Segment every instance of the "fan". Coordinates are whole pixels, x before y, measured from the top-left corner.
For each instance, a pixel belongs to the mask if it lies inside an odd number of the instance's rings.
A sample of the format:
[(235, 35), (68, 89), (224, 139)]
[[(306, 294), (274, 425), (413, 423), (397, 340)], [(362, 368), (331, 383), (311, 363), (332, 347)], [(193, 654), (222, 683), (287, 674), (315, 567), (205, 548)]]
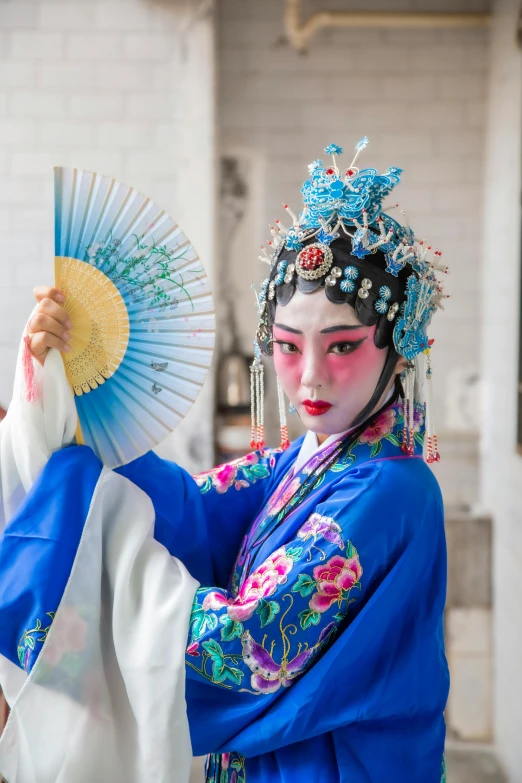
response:
[(108, 177), (75, 169), (55, 168), (55, 285), (66, 294), (65, 308), (72, 323), (71, 351), (63, 356), (67, 377), (74, 392), (78, 416), (77, 442), (90, 446), (107, 467), (114, 468), (127, 463), (148, 451), (166, 437), (184, 417), (199, 392), (209, 368), (213, 352), (215, 323), (212, 296), (204, 270), (194, 248), (175, 222), (150, 199), (128, 186)]

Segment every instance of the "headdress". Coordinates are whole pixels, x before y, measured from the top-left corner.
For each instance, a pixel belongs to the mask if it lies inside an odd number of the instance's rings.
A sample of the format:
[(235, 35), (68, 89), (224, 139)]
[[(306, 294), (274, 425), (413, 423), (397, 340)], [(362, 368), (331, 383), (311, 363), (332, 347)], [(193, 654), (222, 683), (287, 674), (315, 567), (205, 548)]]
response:
[[(434, 312), (442, 307), (443, 287), (436, 273), (449, 271), (440, 262), (441, 253), (417, 238), (408, 224), (401, 224), (385, 212), (398, 206), (383, 207), (383, 201), (400, 181), (401, 169), (392, 166), (380, 175), (375, 168), (358, 169), (356, 162), (369, 140), (365, 137), (356, 144), (354, 157), (347, 169), (340, 168), (337, 160), (343, 149), (333, 143), (324, 150), (333, 159), (329, 166), (318, 159), (309, 165), (309, 177), (302, 186), (303, 208), (298, 217), (288, 206), (284, 205), (293, 222), (287, 227), (279, 219), (271, 229), (272, 237), (259, 259), (271, 265), (271, 273), (263, 282), (258, 298), (259, 325), (256, 337), (256, 356), (252, 371), (255, 378), (261, 373), (259, 351), (270, 354), (272, 350), (271, 310), (276, 300), (286, 305), (296, 288), (308, 293), (323, 285), (329, 300), (353, 304), (360, 321), (367, 325), (377, 323), (376, 343), (391, 346), (384, 370), (373, 397), (361, 415), (369, 415), (391, 378), (400, 355), (409, 361), (402, 377), (406, 423), (404, 445), (406, 451), (413, 453), (416, 357), (423, 354), (426, 358), (426, 454), (428, 463), (439, 460), (431, 407), (431, 378), (430, 349), (433, 341), (428, 340), (427, 330)], [(257, 420), (254, 446), (264, 439)]]

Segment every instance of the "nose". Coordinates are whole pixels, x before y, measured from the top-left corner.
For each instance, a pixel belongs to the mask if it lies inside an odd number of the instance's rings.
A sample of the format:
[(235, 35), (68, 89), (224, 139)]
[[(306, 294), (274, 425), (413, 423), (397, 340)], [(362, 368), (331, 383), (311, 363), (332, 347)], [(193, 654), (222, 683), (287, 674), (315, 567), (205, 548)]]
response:
[(308, 389), (313, 390), (325, 385), (324, 369), (322, 365), (323, 363), (317, 350), (311, 349), (305, 353), (304, 357), (303, 368), (301, 379), (301, 385)]

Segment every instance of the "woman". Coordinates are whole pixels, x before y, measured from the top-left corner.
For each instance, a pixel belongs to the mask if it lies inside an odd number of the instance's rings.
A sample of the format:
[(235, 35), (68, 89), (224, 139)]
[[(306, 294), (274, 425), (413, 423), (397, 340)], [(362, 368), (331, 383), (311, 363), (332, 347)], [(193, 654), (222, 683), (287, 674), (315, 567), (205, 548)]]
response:
[[(442, 641), (446, 574), (443, 511), (438, 483), (422, 459), (425, 411), (415, 404), (416, 356), (427, 355), (427, 387), (431, 379), (426, 328), (442, 296), (427, 254), (410, 232), (382, 212), (382, 201), (399, 180), (399, 169), (390, 169), (383, 175), (351, 166), (341, 173), (336, 162), (341, 149), (331, 144), (332, 167), (316, 161), (303, 188), (304, 208), (289, 230), (278, 224), (270, 272), (259, 299), (258, 349), (272, 355), (279, 382), (309, 432), (287, 448), (268, 450), (263, 445), (259, 356), (254, 366), (253, 440), (256, 450), (240, 460), (191, 479), (180, 467), (149, 454), (118, 471), (151, 498), (155, 514), (154, 538), (200, 582), (187, 622), (186, 699), (194, 754), (210, 753), (206, 780), (215, 783), (282, 783), (316, 781), (439, 783), (443, 774), (444, 718), (449, 679)], [(51, 644), (54, 615), (71, 573), (86, 514), (61, 504), (53, 513), (53, 533), (45, 533), (44, 579), (32, 569), (8, 604), (0, 602), (1, 637), (0, 654), (32, 672)], [(57, 291), (40, 289), (26, 344), (34, 357), (43, 363), (49, 347), (67, 350), (67, 319)], [(166, 632), (183, 612), (158, 590), (152, 603), (140, 600), (152, 577), (134, 577), (131, 622), (139, 623), (145, 611), (161, 619)], [(91, 454), (77, 446), (56, 455), (64, 478), (92, 473), (92, 486), (97, 475)], [(7, 534), (0, 548), (0, 571), (5, 581), (27, 553), (13, 547)], [(427, 459), (438, 459), (428, 408)], [(63, 651), (62, 660), (82, 654), (88, 643), (83, 639)], [(51, 621), (45, 630), (35, 607), (52, 606)], [(156, 556), (145, 541), (136, 556), (147, 562)], [(120, 623), (116, 600), (108, 614), (113, 627)], [(66, 690), (80, 700), (73, 677)], [(282, 410), (282, 445), (287, 447), (285, 418)], [(152, 651), (141, 634), (133, 643)], [(133, 678), (122, 669), (126, 691)], [(23, 535), (23, 520), (17, 519), (17, 536)]]

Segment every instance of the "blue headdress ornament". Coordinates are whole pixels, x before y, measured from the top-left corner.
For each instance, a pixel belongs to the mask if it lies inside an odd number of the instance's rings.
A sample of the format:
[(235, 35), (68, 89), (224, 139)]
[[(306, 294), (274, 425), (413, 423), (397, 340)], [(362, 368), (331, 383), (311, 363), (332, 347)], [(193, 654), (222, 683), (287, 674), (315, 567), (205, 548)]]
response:
[[(355, 155), (346, 170), (337, 163), (343, 149), (332, 143), (325, 148), (325, 153), (332, 156), (332, 163), (326, 166), (322, 160), (316, 160), (309, 165), (309, 177), (302, 186), (303, 208), (298, 216), (285, 204), (293, 224), (287, 228), (278, 220), (272, 229), (271, 252), (264, 250), (260, 258), (272, 266), (277, 265), (277, 273), (270, 283), (266, 283), (259, 299), (261, 326), (266, 315), (266, 299), (274, 299), (278, 285), (289, 282), (295, 274), (309, 280), (318, 278), (327, 273), (325, 285), (337, 285), (348, 295), (358, 287), (358, 296), (367, 297), (371, 281), (360, 276), (356, 267), (347, 267), (344, 274), (335, 265), (330, 245), (342, 232), (351, 238), (351, 254), (362, 260), (379, 249), (385, 256), (386, 272), (396, 278), (403, 269), (410, 270), (405, 292), (406, 300), (402, 305), (389, 301), (391, 293), (387, 286), (381, 286), (374, 307), (378, 313), (395, 322), (393, 340), (396, 351), (408, 360), (408, 371), (414, 367), (412, 360), (423, 352), (427, 358), (426, 380), (431, 380), (430, 347), (427, 330), (434, 312), (442, 306), (443, 288), (435, 273), (449, 271), (440, 262), (440, 253), (416, 238), (409, 225), (402, 225), (383, 210), (383, 201), (400, 182), (402, 169), (390, 166), (382, 175), (374, 168), (359, 169), (356, 165), (358, 157), (368, 144), (366, 135), (355, 146)], [(438, 459), (435, 436), (428, 430), (428, 461)], [(278, 262), (283, 249), (297, 251), (296, 263)], [(413, 389), (406, 388), (406, 398), (410, 397), (409, 437), (413, 438)], [(404, 382), (406, 387), (414, 385), (414, 370)]]

